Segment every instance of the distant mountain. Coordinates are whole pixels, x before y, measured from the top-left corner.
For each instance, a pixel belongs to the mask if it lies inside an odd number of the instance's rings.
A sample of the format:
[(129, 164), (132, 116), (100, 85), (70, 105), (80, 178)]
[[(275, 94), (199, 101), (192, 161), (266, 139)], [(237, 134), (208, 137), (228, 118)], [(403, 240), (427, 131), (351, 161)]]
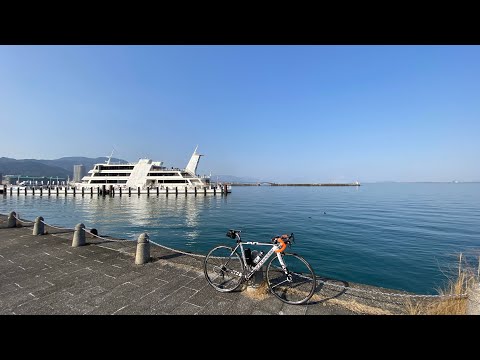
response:
[[(106, 161), (107, 157), (92, 158), (82, 157), (64, 157), (59, 159), (51, 160), (23, 159), (15, 159), (3, 157), (0, 157), (0, 174), (5, 175), (40, 176), (51, 177), (73, 178), (73, 166), (83, 164), (85, 167), (85, 172), (91, 169), (95, 163), (101, 163)], [(115, 158), (111, 158), (111, 162), (127, 162), (124, 160)]]
[[(73, 171), (74, 165), (84, 165), (86, 172), (93, 168), (94, 164), (99, 163), (105, 163), (108, 157), (87, 158), (89, 157), (64, 157), (52, 160), (38, 159), (16, 159), (4, 157), (0, 157), (0, 172), (3, 176), (8, 175), (37, 176), (68, 178), (73, 179)], [(225, 182), (236, 183), (255, 183), (263, 181), (256, 178), (246, 177), (242, 177), (227, 175), (212, 175), (211, 179), (214, 181)], [(124, 159), (111, 158), (111, 162), (119, 163), (127, 163)]]
[[(71, 173), (70, 177), (73, 178), (73, 171), (74, 165), (85, 165), (85, 171), (88, 171), (93, 168), (94, 164), (99, 163), (104, 163), (107, 161), (107, 157), (88, 158), (86, 157), (63, 157), (58, 159), (52, 160), (36, 160), (42, 163), (49, 166), (54, 166), (62, 168), (70, 172)], [(111, 158), (110, 162), (117, 162), (126, 163), (127, 161), (121, 159), (115, 158)]]

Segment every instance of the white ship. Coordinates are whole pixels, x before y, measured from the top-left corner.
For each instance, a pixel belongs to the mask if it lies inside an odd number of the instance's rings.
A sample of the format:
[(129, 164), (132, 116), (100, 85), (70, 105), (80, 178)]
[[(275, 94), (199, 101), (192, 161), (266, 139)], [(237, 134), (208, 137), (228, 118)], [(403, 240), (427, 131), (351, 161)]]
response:
[(187, 165), (184, 169), (163, 166), (163, 162), (144, 158), (135, 163), (115, 163), (111, 162), (112, 153), (105, 163), (98, 163), (83, 177), (81, 182), (75, 184), (76, 189), (85, 188), (95, 188), (116, 189), (126, 189), (130, 188), (134, 191), (138, 190), (155, 190), (162, 193), (169, 192), (209, 192), (231, 192), (231, 185), (217, 183), (213, 184), (210, 181), (210, 176), (204, 175), (201, 176), (196, 174), (197, 169), (201, 154), (197, 153), (197, 145)]

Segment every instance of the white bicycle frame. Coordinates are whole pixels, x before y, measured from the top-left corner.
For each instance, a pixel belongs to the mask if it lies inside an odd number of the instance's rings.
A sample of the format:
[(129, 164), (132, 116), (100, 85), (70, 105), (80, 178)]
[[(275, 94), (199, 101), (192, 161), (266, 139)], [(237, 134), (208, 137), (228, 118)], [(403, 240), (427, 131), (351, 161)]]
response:
[[(280, 244), (276, 244), (260, 242), (243, 242), (239, 239), (236, 246), (233, 250), (230, 255), (231, 257), (240, 246), (242, 260), (245, 265), (248, 265), (247, 262), (243, 245), (269, 246), (271, 248), (260, 260), (254, 267), (249, 270), (247, 266), (246, 268), (247, 272), (244, 274), (242, 274), (247, 281), (252, 277), (254, 273), (260, 269), (267, 260), (269, 260), (276, 250), (280, 249), (283, 246)], [(285, 274), (287, 275), (289, 274), (286, 266), (283, 260), (282, 252), (277, 252), (276, 255)]]

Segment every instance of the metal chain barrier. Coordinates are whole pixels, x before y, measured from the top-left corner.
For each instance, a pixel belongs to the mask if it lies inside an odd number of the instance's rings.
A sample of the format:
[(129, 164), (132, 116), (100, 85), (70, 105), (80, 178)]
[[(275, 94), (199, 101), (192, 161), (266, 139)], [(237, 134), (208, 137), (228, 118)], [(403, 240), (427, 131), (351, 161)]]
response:
[(168, 246), (158, 244), (158, 243), (153, 242), (149, 242), (154, 245), (165, 249), (170, 251), (183, 254), (189, 256), (196, 257), (200, 257), (205, 258), (205, 255), (191, 253), (182, 251), (167, 247)]
[(41, 220), (42, 223), (47, 226), (60, 230), (76, 230), (72, 228), (58, 227), (54, 226), (46, 223), (45, 221)]
[(96, 238), (108, 241), (117, 242), (135, 242), (138, 240), (122, 239), (115, 239), (102, 237), (93, 233), (90, 231), (86, 229), (84, 229), (85, 232), (91, 235)]
[(16, 215), (14, 216), (16, 220), (21, 222), (22, 223), (26, 223), (24, 224), (30, 223), (34, 223), (34, 221), (24, 220), (22, 220)]
[[(374, 295), (378, 295), (391, 297), (408, 298), (464, 298), (468, 297), (468, 293), (445, 295), (429, 295), (389, 293), (379, 291), (371, 290), (367, 290), (354, 288), (347, 286), (329, 283), (328, 281), (318, 280), (316, 281), (326, 286), (332, 287), (343, 290), (366, 294)], [(151, 241), (149, 242), (154, 245), (165, 249), (174, 252), (182, 254), (193, 257), (198, 257), (205, 258), (206, 255), (197, 254), (186, 252), (168, 247)], [(107, 238), (94, 234), (90, 231), (86, 229), (83, 230), (88, 233), (94, 237), (107, 241), (118, 242), (133, 242), (138, 240), (132, 240), (126, 239), (124, 240)], [(41, 221), (46, 225), (56, 229), (65, 230), (63, 229), (72, 230), (76, 230), (74, 229), (56, 227)], [(32, 221), (28, 221), (22, 220), (15, 216), (18, 221), (25, 223), (35, 223)]]

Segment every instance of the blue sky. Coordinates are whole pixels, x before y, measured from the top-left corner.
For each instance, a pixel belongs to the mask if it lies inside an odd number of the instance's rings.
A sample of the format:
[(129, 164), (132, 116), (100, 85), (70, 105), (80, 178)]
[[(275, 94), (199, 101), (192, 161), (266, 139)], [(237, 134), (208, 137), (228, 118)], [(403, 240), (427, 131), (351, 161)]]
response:
[(65, 156), (105, 157), (115, 148), (114, 156), (130, 161), (143, 157), (164, 161), (166, 166), (185, 166), (196, 145), (204, 156), (199, 163), (198, 173), (240, 176), (281, 182), (420, 181), (480, 181), (480, 46), (317, 46), (218, 45), (214, 46), (0, 46), (0, 157), (53, 159)]

